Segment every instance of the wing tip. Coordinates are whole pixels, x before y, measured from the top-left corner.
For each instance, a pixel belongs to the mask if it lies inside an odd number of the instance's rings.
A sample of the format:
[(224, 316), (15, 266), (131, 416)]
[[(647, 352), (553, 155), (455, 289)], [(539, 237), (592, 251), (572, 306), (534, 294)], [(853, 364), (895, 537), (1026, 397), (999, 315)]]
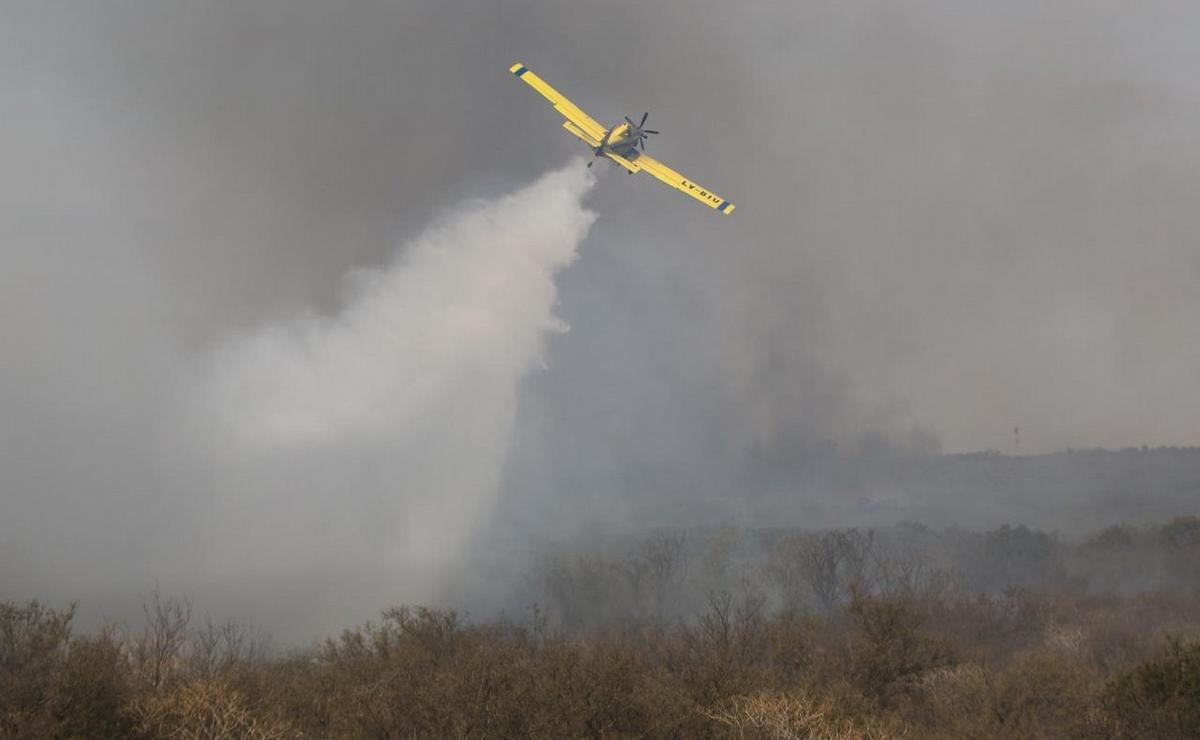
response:
[(520, 77), (530, 70), (521, 62), (517, 62), (510, 67), (509, 71), (516, 76)]
[(726, 201), (719, 206), (719, 210), (725, 215), (729, 215), (733, 212), (736, 207), (733, 203)]

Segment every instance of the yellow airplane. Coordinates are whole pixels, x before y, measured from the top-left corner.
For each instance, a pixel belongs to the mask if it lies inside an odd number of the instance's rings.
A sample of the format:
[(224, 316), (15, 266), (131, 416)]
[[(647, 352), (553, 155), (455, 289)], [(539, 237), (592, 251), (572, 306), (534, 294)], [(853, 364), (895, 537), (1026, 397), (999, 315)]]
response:
[(668, 185), (727, 215), (733, 212), (735, 205), (685, 177), (678, 172), (645, 154), (645, 138), (660, 132), (644, 128), (648, 113), (636, 124), (629, 118), (612, 128), (606, 129), (551, 86), (521, 63), (516, 63), (509, 69), (513, 74), (531, 86), (552, 103), (555, 109), (567, 119), (562, 127), (589, 145), (597, 157), (607, 157), (623, 167), (631, 174), (644, 170)]

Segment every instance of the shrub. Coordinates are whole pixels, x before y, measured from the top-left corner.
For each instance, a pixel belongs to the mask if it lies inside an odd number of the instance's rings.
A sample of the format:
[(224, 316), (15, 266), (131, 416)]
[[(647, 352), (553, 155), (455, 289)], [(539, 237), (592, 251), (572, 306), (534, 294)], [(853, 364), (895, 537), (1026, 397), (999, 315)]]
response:
[(104, 738), (128, 738), (135, 735), (135, 722), (126, 709), (133, 693), (124, 642), (112, 630), (106, 630), (97, 635), (71, 639), (66, 659), (57, 667), (51, 711), (55, 718), (56, 736), (100, 740)]
[(850, 645), (848, 672), (851, 680), (868, 696), (888, 707), (900, 695), (908, 692), (925, 672), (951, 664), (953, 657), (948, 645), (923, 633), (921, 629), (923, 618), (910, 600), (896, 597), (865, 597), (856, 594), (847, 610), (858, 625), (859, 633)]
[(71, 638), (71, 626), (76, 607), (54, 610), (33, 601), (25, 604), (0, 603), (0, 737), (58, 738), (124, 738), (134, 736), (134, 727), (124, 708), (130, 696), (129, 668), (122, 641), (109, 629), (95, 636)]
[(1187, 642), (1172, 638), (1160, 655), (1118, 675), (1109, 682), (1104, 697), (1105, 706), (1112, 713), (1120, 736), (1132, 738), (1200, 738), (1200, 642)]
[(857, 721), (837, 717), (832, 699), (816, 700), (803, 693), (764, 692), (747, 696), (737, 696), (716, 707), (701, 710), (701, 714), (720, 726), (729, 728), (738, 739), (789, 740), (889, 740), (907, 736), (907, 729), (899, 724), (868, 718)]
[(66, 658), (75, 605), (60, 611), (48, 608), (34, 600), (25, 604), (0, 603), (0, 737), (50, 737), (53, 733), (55, 722), (51, 709), (58, 670)]
[(284, 720), (259, 715), (251, 711), (241, 695), (221, 680), (198, 680), (177, 684), (168, 692), (149, 693), (137, 698), (131, 705), (131, 711), (141, 731), (153, 738), (170, 738), (180, 740), (221, 740), (227, 738), (242, 738), (246, 740), (283, 740), (302, 736)]
[(1096, 689), (1092, 672), (1070, 653), (1056, 648), (1042, 647), (1022, 652), (1000, 671), (994, 671), (977, 664), (969, 663), (932, 671), (922, 677), (913, 717), (926, 728), (923, 736), (937, 738), (1098, 738), (1107, 737), (1096, 711)]

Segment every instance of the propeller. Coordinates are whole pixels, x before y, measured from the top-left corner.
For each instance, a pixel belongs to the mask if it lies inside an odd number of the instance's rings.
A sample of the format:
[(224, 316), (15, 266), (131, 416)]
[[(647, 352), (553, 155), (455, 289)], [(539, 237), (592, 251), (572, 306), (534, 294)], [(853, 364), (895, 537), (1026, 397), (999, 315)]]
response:
[(660, 133), (659, 131), (642, 128), (648, 117), (648, 111), (643, 114), (640, 123), (636, 123), (626, 115), (625, 118), (630, 127), (632, 133), (636, 133), (638, 143), (643, 151), (645, 151), (645, 141), (648, 135), (655, 135)]

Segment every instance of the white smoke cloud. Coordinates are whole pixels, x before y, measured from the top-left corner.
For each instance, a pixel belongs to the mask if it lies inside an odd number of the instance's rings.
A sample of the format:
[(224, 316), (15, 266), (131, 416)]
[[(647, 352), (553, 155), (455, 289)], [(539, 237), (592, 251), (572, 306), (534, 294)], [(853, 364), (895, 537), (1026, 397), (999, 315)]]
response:
[(309, 315), (260, 327), (226, 340), (214, 353), (203, 396), (203, 412), (215, 434), (217, 551), (210, 560), (220, 576), (290, 573), (307, 578), (314, 569), (333, 575), (340, 569), (393, 584), (397, 590), (380, 598), (426, 599), (476, 522), (490, 511), (509, 446), (520, 379), (543, 363), (545, 337), (567, 327), (556, 315), (556, 274), (570, 264), (596, 216), (580, 203), (594, 181), (579, 159), (508, 196), (466, 205), (400, 249), (390, 265), (353, 274), (342, 307), (332, 316)]

